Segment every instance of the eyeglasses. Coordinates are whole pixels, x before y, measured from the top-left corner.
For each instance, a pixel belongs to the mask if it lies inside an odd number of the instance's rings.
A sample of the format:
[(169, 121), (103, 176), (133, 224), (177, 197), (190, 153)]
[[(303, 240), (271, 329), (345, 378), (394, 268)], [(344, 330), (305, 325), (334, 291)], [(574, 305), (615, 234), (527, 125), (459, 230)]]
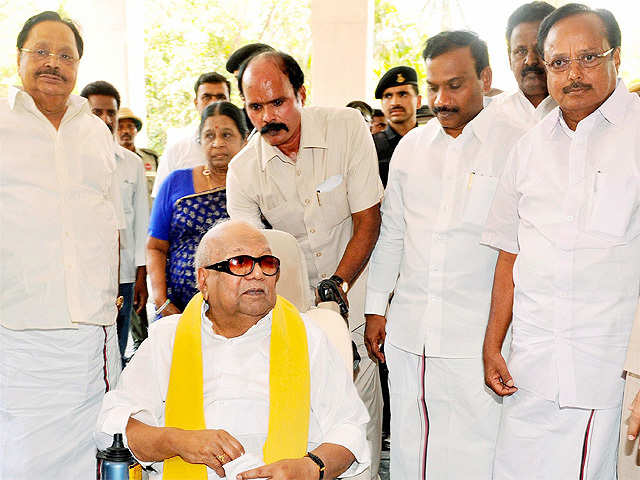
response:
[(57, 58), (61, 63), (68, 65), (73, 65), (79, 60), (71, 55), (64, 53), (53, 53), (46, 49), (37, 49), (35, 50), (27, 48), (21, 48), (20, 51), (31, 54), (39, 61), (44, 61), (51, 57)]
[(276, 257), (272, 255), (264, 255), (258, 258), (247, 255), (239, 255), (217, 263), (204, 267), (205, 269), (218, 271), (237, 276), (246, 276), (252, 273), (257, 262), (265, 276), (274, 276), (279, 272), (280, 264), (280, 260)]
[(543, 61), (550, 71), (555, 72), (562, 72), (567, 70), (572, 62), (577, 61), (580, 66), (584, 68), (593, 68), (602, 64), (605, 58), (615, 50), (615, 47), (601, 53), (594, 53), (590, 52), (582, 54), (575, 58), (563, 57), (554, 59), (549, 62)]

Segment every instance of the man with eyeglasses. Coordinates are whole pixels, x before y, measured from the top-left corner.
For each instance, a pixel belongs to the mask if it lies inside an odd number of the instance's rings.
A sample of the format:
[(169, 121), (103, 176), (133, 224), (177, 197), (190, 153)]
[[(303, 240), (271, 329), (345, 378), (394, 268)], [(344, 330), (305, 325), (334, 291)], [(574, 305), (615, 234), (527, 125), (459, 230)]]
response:
[[(515, 145), (497, 189), (482, 241), (500, 250), (494, 276), (492, 306), (484, 343), (485, 381), (490, 388), (505, 398), (495, 460), (495, 479), (530, 478), (532, 470), (541, 478), (569, 478), (611, 480), (616, 479), (616, 454), (624, 383), (623, 364), (640, 290), (640, 102), (618, 77), (621, 32), (613, 15), (608, 10), (593, 10), (581, 4), (568, 4), (552, 12), (540, 25), (537, 42), (546, 67), (549, 92), (559, 105)], [(513, 338), (507, 364), (500, 352), (509, 324), (513, 323)]]
[(114, 140), (104, 123), (93, 115), (86, 99), (70, 94), (75, 85), (79, 61), (83, 53), (83, 41), (75, 25), (54, 12), (43, 12), (27, 20), (17, 37), (17, 59), (22, 88), (11, 88), (8, 97), (0, 103), (0, 222), (2, 233), (0, 263), (0, 479), (46, 478), (90, 478), (95, 475), (95, 449), (92, 434), (103, 394), (116, 382), (120, 367), (115, 323), (118, 286), (118, 229), (125, 227), (116, 168)]
[(535, 1), (520, 6), (511, 14), (507, 23), (506, 36), (510, 66), (519, 89), (513, 93), (499, 95), (490, 101), (500, 107), (503, 112), (510, 120), (525, 129), (532, 127), (556, 106), (555, 101), (548, 94), (545, 68), (537, 49), (536, 41), (538, 28), (544, 17), (554, 11), (555, 7), (543, 1)]
[(100, 448), (110, 446), (113, 434), (123, 432), (127, 444), (135, 456), (152, 470), (150, 479), (225, 478), (317, 479), (353, 476), (366, 468), (369, 462), (369, 449), (364, 435), (368, 416), (340, 356), (321, 331), (287, 301), (275, 295), (280, 263), (273, 255), (263, 234), (244, 221), (226, 221), (218, 223), (206, 233), (196, 251), (195, 266), (199, 292), (181, 314), (167, 317), (149, 327), (149, 336), (125, 369), (116, 388), (105, 396), (98, 423), (97, 441)]

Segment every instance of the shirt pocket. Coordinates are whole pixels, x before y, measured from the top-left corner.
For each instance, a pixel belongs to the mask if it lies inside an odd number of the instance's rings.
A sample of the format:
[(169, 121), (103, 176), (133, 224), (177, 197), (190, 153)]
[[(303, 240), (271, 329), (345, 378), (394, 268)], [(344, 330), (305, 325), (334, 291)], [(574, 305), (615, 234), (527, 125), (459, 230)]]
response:
[(498, 183), (498, 177), (477, 172), (470, 172), (466, 186), (467, 196), (465, 207), (463, 213), (463, 222), (475, 225), (484, 226)]
[(622, 170), (600, 170), (596, 171), (594, 175), (590, 207), (585, 224), (585, 230), (614, 237), (624, 237), (628, 232), (633, 213), (638, 207), (639, 178)]
[(136, 184), (128, 179), (125, 179), (121, 185), (121, 195), (123, 203), (123, 209), (125, 214), (131, 214), (134, 210), (133, 203)]
[(338, 225), (347, 219), (351, 217), (351, 212), (349, 206), (348, 197), (344, 178), (342, 178), (339, 184), (330, 190), (321, 192), (322, 191), (316, 191), (317, 200), (321, 210), (323, 218), (327, 227), (333, 227)]

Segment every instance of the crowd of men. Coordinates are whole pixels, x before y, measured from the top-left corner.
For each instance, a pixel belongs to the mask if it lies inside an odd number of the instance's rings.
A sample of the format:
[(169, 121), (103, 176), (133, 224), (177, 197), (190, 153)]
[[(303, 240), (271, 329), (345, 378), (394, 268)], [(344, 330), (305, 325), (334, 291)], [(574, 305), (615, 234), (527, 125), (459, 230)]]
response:
[[(158, 313), (170, 305), (147, 291), (146, 247), (150, 206), (171, 171), (205, 165), (199, 123), (187, 125), (161, 156), (134, 143), (143, 121), (124, 105), (115, 86), (97, 79), (72, 96), (84, 41), (73, 22), (47, 11), (28, 19), (17, 38), (17, 58), (22, 87), (13, 87), (0, 105), (1, 300), (0, 305), (0, 480), (43, 478), (87, 479), (96, 474), (95, 448), (105, 449), (117, 433), (152, 478), (377, 479), (383, 432), (383, 385), (390, 408), (390, 479), (639, 479), (640, 467), (640, 100), (620, 79), (621, 33), (613, 13), (571, 3), (558, 8), (537, 0), (517, 7), (506, 23), (507, 54), (519, 89), (492, 97), (492, 74), (486, 43), (471, 31), (444, 31), (429, 38), (421, 51), (426, 67), (425, 107), (416, 70), (396, 65), (381, 77), (375, 91), (380, 111), (358, 100), (343, 108), (307, 106), (303, 71), (293, 57), (262, 43), (237, 49), (226, 64), (244, 102), (244, 118), (253, 132), (228, 166), (225, 207), (231, 219), (213, 226), (200, 241), (194, 260), (198, 292), (184, 310), (150, 323), (145, 309), (149, 296)], [(281, 263), (262, 232), (265, 227), (290, 233), (299, 244), (308, 277), (305, 288), (312, 303), (333, 297), (346, 319), (359, 363), (349, 373), (323, 332), (285, 298), (276, 295)], [(194, 105), (200, 116), (214, 102), (229, 101), (232, 83), (225, 75), (208, 71), (195, 80)], [(130, 329), (138, 350), (123, 372)], [(381, 383), (379, 364), (389, 367)]]

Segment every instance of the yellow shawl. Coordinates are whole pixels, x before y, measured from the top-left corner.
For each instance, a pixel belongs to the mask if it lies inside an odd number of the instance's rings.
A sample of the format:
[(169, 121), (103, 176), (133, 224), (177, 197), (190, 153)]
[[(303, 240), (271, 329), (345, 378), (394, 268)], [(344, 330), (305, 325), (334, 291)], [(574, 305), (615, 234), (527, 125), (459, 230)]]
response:
[[(310, 405), (310, 374), (306, 332), (298, 310), (289, 302), (278, 295), (272, 316), (269, 380), (269, 411), (268, 432), (263, 451), (265, 463), (271, 463), (286, 458), (298, 458), (304, 455), (307, 448)], [(165, 408), (165, 426), (191, 430), (205, 429), (203, 398), (203, 377), (201, 331), (201, 311), (203, 299), (199, 292), (192, 298), (179, 320), (175, 336), (169, 382)], [(164, 461), (163, 479), (168, 480), (207, 480), (206, 465), (188, 463), (177, 456)]]

